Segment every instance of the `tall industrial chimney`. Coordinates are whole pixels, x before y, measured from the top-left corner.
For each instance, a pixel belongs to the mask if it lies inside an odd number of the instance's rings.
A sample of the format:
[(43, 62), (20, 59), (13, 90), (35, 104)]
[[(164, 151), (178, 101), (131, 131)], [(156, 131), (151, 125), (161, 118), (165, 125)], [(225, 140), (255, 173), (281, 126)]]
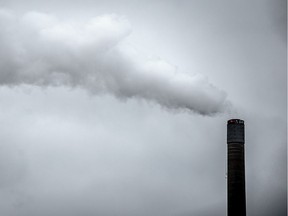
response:
[(245, 141), (244, 134), (244, 121), (239, 119), (230, 119), (227, 123), (227, 136), (228, 158), (228, 179), (227, 183), (228, 191), (228, 216), (246, 216), (246, 204), (245, 181), (245, 166), (244, 145)]

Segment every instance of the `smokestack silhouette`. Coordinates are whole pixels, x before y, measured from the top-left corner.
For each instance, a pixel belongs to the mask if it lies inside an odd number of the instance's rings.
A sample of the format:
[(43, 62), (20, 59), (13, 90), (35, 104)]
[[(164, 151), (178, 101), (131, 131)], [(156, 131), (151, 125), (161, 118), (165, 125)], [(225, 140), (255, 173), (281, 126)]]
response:
[(228, 190), (228, 216), (246, 216), (246, 205), (245, 182), (245, 164), (244, 145), (245, 141), (244, 134), (244, 121), (239, 119), (230, 119), (227, 123), (227, 136), (228, 158), (228, 180), (227, 184)]

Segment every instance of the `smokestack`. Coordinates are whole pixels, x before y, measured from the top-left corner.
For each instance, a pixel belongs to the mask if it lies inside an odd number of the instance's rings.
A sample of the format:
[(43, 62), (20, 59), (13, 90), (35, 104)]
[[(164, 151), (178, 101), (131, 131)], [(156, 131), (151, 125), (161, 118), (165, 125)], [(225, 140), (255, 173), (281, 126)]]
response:
[(230, 119), (227, 123), (227, 136), (228, 158), (228, 180), (227, 184), (228, 190), (228, 216), (246, 216), (246, 204), (245, 181), (245, 166), (244, 145), (245, 141), (244, 136), (244, 121), (239, 119)]

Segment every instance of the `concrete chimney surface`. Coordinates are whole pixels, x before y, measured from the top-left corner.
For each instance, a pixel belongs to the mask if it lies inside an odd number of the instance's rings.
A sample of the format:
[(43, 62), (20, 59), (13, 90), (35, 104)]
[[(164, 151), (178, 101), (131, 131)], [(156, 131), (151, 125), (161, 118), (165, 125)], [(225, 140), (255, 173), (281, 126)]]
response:
[(227, 143), (245, 143), (244, 123), (244, 121), (239, 119), (238, 119), (232, 119), (228, 121), (227, 128)]
[(228, 170), (227, 189), (228, 195), (227, 193), (228, 203), (228, 216), (246, 216), (246, 203), (245, 180), (245, 152), (244, 145), (245, 141), (244, 126), (244, 121), (239, 119), (230, 119), (227, 123), (227, 147), (228, 153), (227, 157), (228, 161)]

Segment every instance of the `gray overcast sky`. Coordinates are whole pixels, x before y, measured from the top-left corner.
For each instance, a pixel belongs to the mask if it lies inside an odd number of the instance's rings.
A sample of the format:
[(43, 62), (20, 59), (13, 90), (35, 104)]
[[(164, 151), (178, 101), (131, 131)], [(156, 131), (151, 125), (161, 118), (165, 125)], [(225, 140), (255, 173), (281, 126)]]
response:
[(226, 121), (230, 118), (243, 118), (246, 124), (246, 175), (247, 211), (250, 216), (286, 215), (287, 201), (287, 53), (286, 27), (287, 23), (287, 3), (282, 0), (258, 0), (240, 1), (218, 0), (185, 1), (167, 0), (125, 1), (57, 0), (1, 0), (0, 5), (0, 104), (0, 216), (95, 216), (191, 216), (226, 215)]

